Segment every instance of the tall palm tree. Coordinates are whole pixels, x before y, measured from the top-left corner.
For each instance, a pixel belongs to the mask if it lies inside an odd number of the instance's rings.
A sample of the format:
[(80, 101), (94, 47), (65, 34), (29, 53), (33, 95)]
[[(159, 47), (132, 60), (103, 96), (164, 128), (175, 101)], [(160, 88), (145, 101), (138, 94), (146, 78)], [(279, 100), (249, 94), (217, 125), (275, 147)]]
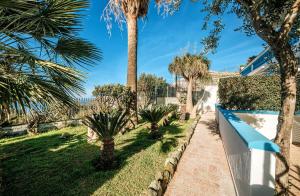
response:
[(0, 0), (0, 108), (6, 115), (12, 107), (21, 112), (27, 112), (30, 108), (39, 107), (44, 104), (59, 103), (66, 105), (75, 105), (74, 96), (84, 92), (82, 85), (84, 76), (76, 67), (88, 64), (92, 64), (101, 59), (101, 53), (94, 45), (77, 36), (81, 26), (80, 21), (82, 17), (81, 11), (88, 6), (88, 0), (42, 0), (38, 1), (26, 0)]
[[(127, 82), (127, 86), (131, 88), (137, 97), (137, 57), (138, 35), (138, 27), (137, 23), (139, 18), (142, 18), (146, 16), (148, 12), (149, 5), (151, 1), (149, 0), (109, 0), (107, 7), (104, 11), (105, 15), (105, 19), (109, 22), (112, 21), (110, 15), (113, 14), (118, 22), (126, 21), (127, 25), (128, 35), (128, 59)], [(172, 12), (171, 10), (177, 9), (181, 1), (175, 0), (155, 0), (155, 3), (160, 7), (165, 8), (165, 12)], [(137, 118), (137, 103), (135, 103), (136, 116)], [(168, 9), (169, 5), (175, 8), (173, 9)]]
[(169, 71), (174, 74), (178, 75), (182, 77), (186, 80), (188, 84), (187, 88), (187, 92), (186, 109), (187, 113), (191, 113), (193, 109), (193, 100), (192, 98), (193, 86), (197, 80), (209, 78), (209, 70), (210, 62), (205, 56), (201, 55), (196, 55), (186, 54), (186, 55), (179, 57), (175, 57), (173, 61), (169, 66)]

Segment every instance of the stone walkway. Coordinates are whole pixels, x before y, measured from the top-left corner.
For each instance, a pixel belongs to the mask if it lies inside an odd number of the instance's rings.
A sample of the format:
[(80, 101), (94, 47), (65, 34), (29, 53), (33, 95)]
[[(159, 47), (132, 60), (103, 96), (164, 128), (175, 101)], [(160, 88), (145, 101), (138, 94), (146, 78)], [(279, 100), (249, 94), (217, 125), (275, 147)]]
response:
[(216, 196), (236, 196), (233, 183), (223, 147), (222, 142), (216, 130), (214, 113), (210, 112), (203, 115), (188, 146), (181, 159), (178, 165), (176, 172), (165, 193), (165, 196), (199, 196), (203, 195)]
[(300, 194), (300, 144), (296, 145), (292, 145), (291, 148), (291, 159), (290, 176), (290, 190), (289, 192), (291, 196), (299, 196)]

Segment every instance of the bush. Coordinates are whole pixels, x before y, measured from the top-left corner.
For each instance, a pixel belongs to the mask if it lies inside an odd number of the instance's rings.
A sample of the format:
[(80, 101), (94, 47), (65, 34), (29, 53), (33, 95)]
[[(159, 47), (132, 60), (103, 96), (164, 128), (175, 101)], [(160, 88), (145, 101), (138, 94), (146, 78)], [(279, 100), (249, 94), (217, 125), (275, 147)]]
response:
[(107, 84), (109, 85), (97, 86), (96, 86), (93, 92), (93, 95), (97, 98), (91, 103), (93, 107), (93, 110), (104, 112), (109, 112), (114, 109), (123, 110), (134, 110), (135, 97), (134, 95), (128, 87), (118, 84)]
[(115, 149), (114, 136), (118, 134), (127, 124), (130, 118), (128, 111), (124, 110), (113, 110), (110, 112), (103, 112), (95, 113), (90, 116), (86, 116), (83, 123), (94, 131), (99, 137), (102, 142), (102, 147), (101, 154), (100, 158), (94, 161), (94, 165), (96, 169), (102, 170), (106, 170), (113, 169), (117, 166), (115, 160)]
[(139, 114), (142, 118), (145, 121), (151, 123), (150, 132), (151, 137), (152, 139), (156, 139), (160, 137), (160, 133), (158, 131), (158, 124), (169, 112), (170, 107), (169, 109), (167, 106), (163, 106), (153, 105), (153, 106), (146, 108), (140, 111)]
[(166, 107), (165, 105), (166, 109), (166, 114), (164, 118), (163, 119), (163, 126), (169, 126), (172, 122), (173, 121), (179, 119), (179, 115), (180, 115), (178, 112), (178, 107), (179, 109), (178, 105), (174, 104), (168, 104)]
[[(219, 95), (219, 102), (224, 109), (245, 110), (269, 110), (278, 111), (280, 108), (280, 80), (279, 76), (249, 76), (247, 77), (236, 77), (224, 78), (220, 79), (219, 84), (218, 97)], [(296, 106), (296, 110), (300, 110), (300, 104), (299, 99), (297, 99)], [(299, 91), (297, 91), (297, 96), (299, 95)], [(298, 81), (298, 87), (299, 85), (299, 79)]]

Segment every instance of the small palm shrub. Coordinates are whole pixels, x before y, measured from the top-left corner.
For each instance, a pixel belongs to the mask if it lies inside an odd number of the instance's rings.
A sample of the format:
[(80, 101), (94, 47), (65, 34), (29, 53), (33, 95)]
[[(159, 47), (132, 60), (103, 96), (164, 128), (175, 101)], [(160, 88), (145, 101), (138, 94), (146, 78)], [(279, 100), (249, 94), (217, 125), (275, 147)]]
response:
[(95, 113), (90, 116), (86, 116), (83, 123), (94, 131), (95, 131), (99, 138), (102, 142), (102, 149), (101, 154), (99, 159), (95, 161), (95, 168), (102, 170), (112, 169), (117, 166), (115, 158), (114, 149), (115, 151), (114, 136), (117, 134), (123, 129), (128, 122), (130, 118), (126, 110), (114, 110), (110, 112), (103, 112)]
[(168, 108), (165, 106), (153, 106), (148, 108), (147, 108), (140, 111), (139, 114), (144, 121), (151, 123), (150, 132), (150, 136), (154, 139), (158, 138), (162, 135), (158, 132), (158, 122), (163, 119), (168, 112)]
[(168, 104), (166, 107), (166, 114), (164, 118), (163, 119), (163, 126), (169, 126), (172, 122), (173, 121), (179, 118), (178, 107), (178, 105), (174, 104)]

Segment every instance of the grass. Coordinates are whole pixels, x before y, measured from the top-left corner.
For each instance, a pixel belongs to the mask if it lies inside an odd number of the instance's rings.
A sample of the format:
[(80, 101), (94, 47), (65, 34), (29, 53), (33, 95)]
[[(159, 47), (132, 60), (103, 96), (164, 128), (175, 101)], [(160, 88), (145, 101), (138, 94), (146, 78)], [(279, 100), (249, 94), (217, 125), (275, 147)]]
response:
[[(119, 169), (103, 172), (95, 171), (91, 164), (92, 160), (99, 156), (100, 142), (93, 144), (86, 143), (86, 127), (81, 126), (77, 127), (70, 127), (55, 131), (45, 133), (35, 136), (24, 136), (2, 139), (0, 141), (0, 158), (3, 175), (4, 189), (4, 195), (139, 195), (146, 190), (150, 182), (154, 179), (155, 175), (162, 167), (168, 153), (174, 149), (185, 136), (185, 131), (189, 123), (182, 124), (178, 122), (173, 122), (170, 126), (159, 129), (164, 135), (161, 140), (154, 140), (148, 139), (148, 130), (145, 124), (123, 135), (118, 135), (115, 140), (116, 144), (116, 154), (120, 157), (121, 165)], [(62, 139), (58, 136), (66, 132), (72, 135), (69, 139)]]

